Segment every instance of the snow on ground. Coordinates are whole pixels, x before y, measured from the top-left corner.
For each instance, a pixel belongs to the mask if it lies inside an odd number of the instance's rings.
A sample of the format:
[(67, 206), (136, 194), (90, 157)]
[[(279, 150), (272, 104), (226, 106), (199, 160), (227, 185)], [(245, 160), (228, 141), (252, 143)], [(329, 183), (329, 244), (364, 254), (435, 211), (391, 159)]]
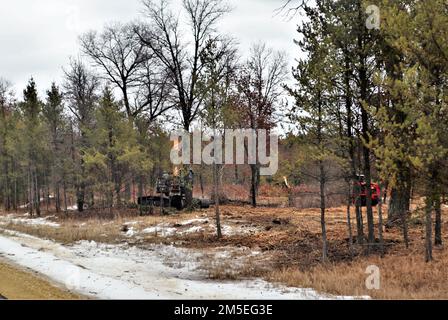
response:
[(330, 299), (339, 298), (343, 299), (351, 297), (337, 297), (320, 294), (311, 289), (291, 288), (271, 284), (260, 279), (229, 282), (214, 281), (205, 279), (203, 272), (198, 270), (197, 261), (201, 254), (200, 252), (163, 245), (153, 245), (145, 249), (131, 247), (126, 244), (122, 245), (108, 245), (84, 241), (71, 246), (64, 246), (48, 240), (44, 240), (15, 232), (4, 230), (4, 235), (0, 235), (0, 256), (8, 259), (17, 264), (31, 269), (38, 272), (76, 292), (102, 299)]
[(134, 228), (135, 227), (133, 227), (129, 228), (126, 232), (126, 236), (128, 237), (132, 237), (137, 233)]
[(143, 230), (142, 231), (143, 234), (147, 234), (156, 236), (165, 237), (173, 236), (176, 233), (177, 229), (172, 227), (170, 227), (165, 224), (159, 224), (159, 225), (152, 227), (147, 228)]
[(197, 233), (203, 232), (204, 230), (204, 228), (200, 226), (193, 226), (183, 231), (184, 234)]
[(202, 224), (209, 223), (209, 219), (207, 218), (196, 218), (194, 219), (186, 220), (180, 223), (180, 225), (185, 226), (195, 224)]
[(130, 222), (126, 222), (125, 225), (129, 226), (133, 226), (137, 225), (141, 223), (141, 221), (128, 221)]
[[(141, 222), (133, 221), (124, 223), (127, 226), (133, 226), (135, 227), (128, 228), (125, 235), (129, 237), (144, 235), (148, 235), (158, 237), (171, 237), (176, 235), (179, 236), (196, 233), (216, 233), (216, 227), (213, 222), (208, 218), (204, 218), (196, 217), (196, 218), (183, 221), (176, 223), (161, 223), (144, 229), (140, 231), (135, 228)], [(221, 226), (223, 235), (228, 236), (246, 234), (254, 234), (260, 230), (255, 227), (240, 225), (230, 225), (224, 224)]]
[(13, 223), (16, 224), (22, 224), (36, 226), (46, 226), (56, 228), (60, 227), (60, 224), (50, 221), (48, 220), (55, 217), (56, 216), (49, 216), (42, 218), (29, 218), (27, 213), (23, 215), (27, 217), (20, 217), (16, 215), (12, 214), (9, 214), (5, 216), (0, 216), (0, 223), (3, 224)]

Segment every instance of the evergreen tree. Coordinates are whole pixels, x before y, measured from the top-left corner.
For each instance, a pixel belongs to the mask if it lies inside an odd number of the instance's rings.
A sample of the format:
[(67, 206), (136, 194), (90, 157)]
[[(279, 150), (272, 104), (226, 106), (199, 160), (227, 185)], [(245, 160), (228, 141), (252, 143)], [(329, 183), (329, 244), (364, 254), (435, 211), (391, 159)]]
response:
[(23, 119), (22, 135), (22, 139), (26, 156), (25, 161), (27, 169), (27, 178), (29, 191), (28, 196), (30, 215), (33, 215), (34, 211), (39, 217), (41, 213), (40, 203), (41, 199), (42, 174), (45, 168), (44, 164), (44, 160), (47, 154), (45, 149), (47, 145), (45, 142), (46, 138), (43, 125), (41, 121), (42, 103), (38, 97), (38, 95), (35, 81), (31, 78), (26, 88), (23, 92), (23, 101), (20, 105)]
[(43, 107), (42, 112), (49, 130), (49, 136), (51, 140), (50, 146), (51, 150), (47, 164), (48, 171), (51, 172), (51, 180), (54, 187), (55, 202), (56, 212), (59, 213), (61, 209), (61, 192), (60, 187), (62, 178), (63, 162), (63, 158), (66, 156), (61, 152), (62, 136), (62, 131), (64, 123), (64, 119), (63, 112), (64, 112), (63, 97), (58, 87), (53, 83), (50, 90), (47, 93), (47, 100)]
[(99, 81), (97, 77), (89, 71), (82, 61), (78, 60), (71, 60), (69, 71), (65, 71), (64, 95), (67, 101), (67, 107), (75, 119), (77, 129), (80, 134), (79, 144), (72, 153), (72, 158), (79, 164), (75, 171), (77, 201), (78, 211), (82, 213), (86, 200), (86, 193), (87, 185), (84, 158), (85, 151), (89, 146), (89, 135), (93, 127), (94, 121), (94, 116), (97, 100), (97, 92), (99, 85)]
[(328, 261), (328, 246), (326, 220), (327, 183), (333, 179), (329, 170), (339, 163), (342, 168), (343, 159), (337, 156), (338, 122), (336, 118), (337, 110), (337, 89), (334, 85), (337, 68), (333, 68), (334, 47), (331, 40), (324, 31), (320, 19), (312, 19), (309, 23), (302, 26), (299, 31), (303, 37), (301, 41), (297, 42), (302, 51), (306, 54), (306, 58), (299, 61), (298, 67), (294, 69), (293, 75), (298, 84), (293, 88), (287, 88), (289, 92), (296, 100), (296, 104), (291, 109), (289, 116), (293, 123), (297, 123), (299, 132), (304, 136), (303, 142), (308, 145), (307, 159), (302, 165), (316, 169), (306, 172), (302, 169), (303, 174), (314, 178), (319, 183), (322, 241), (322, 261)]

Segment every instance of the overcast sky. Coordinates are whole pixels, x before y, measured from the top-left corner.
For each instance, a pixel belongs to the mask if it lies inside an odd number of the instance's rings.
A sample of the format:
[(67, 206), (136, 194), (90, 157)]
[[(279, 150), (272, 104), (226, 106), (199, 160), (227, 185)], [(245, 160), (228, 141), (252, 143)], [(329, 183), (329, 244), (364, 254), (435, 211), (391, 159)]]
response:
[[(22, 90), (32, 75), (36, 81), (40, 92), (43, 93), (50, 85), (52, 81), (60, 82), (62, 77), (62, 67), (66, 65), (70, 56), (77, 56), (79, 52), (78, 36), (84, 32), (93, 29), (100, 29), (105, 23), (113, 21), (128, 21), (143, 18), (141, 0), (3, 0), (0, 12), (0, 39), (1, 43), (0, 60), (0, 77), (4, 78), (13, 83), (17, 95), (21, 97)], [(275, 10), (281, 6), (284, 0), (229, 0), (234, 10), (220, 22), (220, 30), (227, 34), (234, 36), (238, 41), (243, 55), (247, 51), (251, 44), (260, 40), (266, 42), (270, 46), (287, 52), (291, 65), (298, 52), (292, 40), (296, 37), (296, 30), (297, 19), (289, 20), (275, 14)], [(178, 0), (173, 0), (175, 5)]]

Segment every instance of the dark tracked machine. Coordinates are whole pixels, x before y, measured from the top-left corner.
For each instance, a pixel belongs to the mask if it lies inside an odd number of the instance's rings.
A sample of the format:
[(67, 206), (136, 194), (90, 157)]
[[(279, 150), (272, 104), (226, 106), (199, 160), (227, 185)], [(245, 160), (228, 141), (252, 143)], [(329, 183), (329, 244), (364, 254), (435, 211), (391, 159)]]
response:
[[(180, 211), (186, 207), (186, 197), (187, 185), (193, 185), (193, 172), (190, 170), (188, 174), (184, 176), (174, 174), (172, 175), (165, 173), (160, 177), (157, 180), (155, 189), (156, 193), (154, 196), (146, 196), (138, 198), (138, 206), (167, 208), (174, 208)], [(210, 208), (210, 202), (206, 199), (193, 199), (193, 205), (200, 208)]]

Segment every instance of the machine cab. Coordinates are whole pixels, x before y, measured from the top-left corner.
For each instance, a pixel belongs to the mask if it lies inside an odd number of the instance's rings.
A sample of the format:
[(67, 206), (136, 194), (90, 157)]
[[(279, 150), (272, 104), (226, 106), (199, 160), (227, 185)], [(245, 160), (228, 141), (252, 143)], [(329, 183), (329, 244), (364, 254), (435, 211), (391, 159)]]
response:
[[(355, 204), (358, 199), (360, 204), (363, 207), (367, 206), (366, 205), (367, 191), (367, 187), (365, 179), (365, 176), (359, 174), (356, 181), (354, 181), (353, 192), (352, 199), (353, 197), (353, 204)], [(371, 198), (372, 206), (377, 206), (379, 202), (380, 196), (381, 191), (380, 190), (379, 184), (372, 182), (371, 185), (371, 191), (372, 195)]]

